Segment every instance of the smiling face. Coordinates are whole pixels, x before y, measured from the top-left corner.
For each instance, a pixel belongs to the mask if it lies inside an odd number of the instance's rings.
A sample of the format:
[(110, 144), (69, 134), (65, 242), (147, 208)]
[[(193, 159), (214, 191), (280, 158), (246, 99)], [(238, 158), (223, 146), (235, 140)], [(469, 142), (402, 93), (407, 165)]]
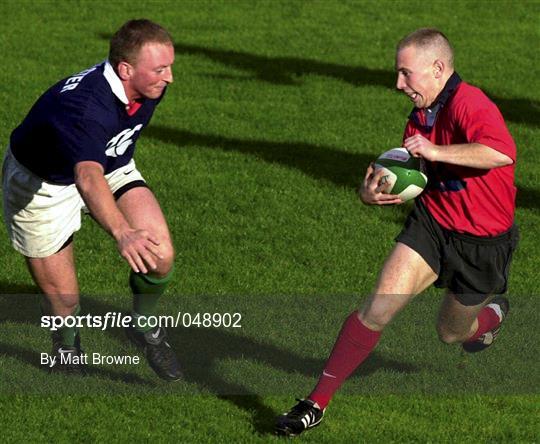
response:
[(451, 73), (447, 66), (441, 59), (437, 58), (433, 51), (426, 49), (421, 49), (413, 45), (399, 49), (396, 56), (396, 65), (397, 77), (396, 88), (407, 95), (417, 108), (425, 108), (430, 106), (442, 90)]
[(174, 62), (174, 48), (172, 44), (154, 43), (146, 43), (141, 48), (133, 64), (123, 61), (118, 66), (119, 76), (121, 79), (128, 98), (130, 102), (138, 98), (144, 98), (155, 99), (160, 97), (168, 84), (173, 82), (172, 66)]

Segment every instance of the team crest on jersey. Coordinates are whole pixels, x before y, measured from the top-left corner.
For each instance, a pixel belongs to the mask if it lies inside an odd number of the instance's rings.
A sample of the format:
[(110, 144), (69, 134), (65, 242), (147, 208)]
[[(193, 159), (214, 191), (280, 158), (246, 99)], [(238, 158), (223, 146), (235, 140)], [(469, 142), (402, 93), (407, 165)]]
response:
[(112, 157), (117, 157), (123, 155), (128, 148), (133, 142), (132, 138), (137, 131), (140, 131), (143, 125), (139, 124), (133, 128), (124, 130), (114, 137), (107, 143), (106, 148), (105, 155)]

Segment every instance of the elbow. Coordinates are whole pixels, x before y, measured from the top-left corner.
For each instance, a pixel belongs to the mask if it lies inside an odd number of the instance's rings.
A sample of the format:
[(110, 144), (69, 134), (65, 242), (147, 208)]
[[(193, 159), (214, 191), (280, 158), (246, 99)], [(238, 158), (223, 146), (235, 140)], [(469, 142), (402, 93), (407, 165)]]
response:
[(511, 165), (515, 162), (510, 157), (504, 154), (499, 152), (494, 158), (493, 161), (493, 167), (491, 168), (495, 168), (502, 167)]
[(91, 178), (83, 174), (75, 176), (75, 184), (77, 189), (81, 195), (85, 195), (92, 187), (91, 182)]
[(100, 164), (93, 162), (82, 162), (75, 165), (74, 172), (75, 184), (80, 193), (83, 194), (87, 191), (93, 188), (96, 182), (97, 178), (103, 177), (103, 168)]
[(514, 164), (514, 160), (506, 154), (502, 152), (490, 147), (485, 145), (481, 145), (483, 148), (483, 162), (485, 168), (490, 169), (502, 167)]
[(479, 160), (482, 165), (480, 168), (490, 169), (502, 167), (511, 165), (515, 162), (513, 159), (503, 152), (484, 144), (476, 144), (480, 150), (478, 153), (481, 155)]

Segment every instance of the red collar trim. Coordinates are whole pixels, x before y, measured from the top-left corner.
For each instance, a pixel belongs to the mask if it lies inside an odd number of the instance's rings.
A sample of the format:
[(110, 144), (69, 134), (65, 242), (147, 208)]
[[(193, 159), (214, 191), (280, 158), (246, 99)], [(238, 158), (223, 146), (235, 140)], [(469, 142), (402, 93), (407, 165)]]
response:
[(126, 105), (126, 111), (129, 116), (133, 116), (139, 109), (142, 105), (142, 103), (137, 101), (134, 101)]

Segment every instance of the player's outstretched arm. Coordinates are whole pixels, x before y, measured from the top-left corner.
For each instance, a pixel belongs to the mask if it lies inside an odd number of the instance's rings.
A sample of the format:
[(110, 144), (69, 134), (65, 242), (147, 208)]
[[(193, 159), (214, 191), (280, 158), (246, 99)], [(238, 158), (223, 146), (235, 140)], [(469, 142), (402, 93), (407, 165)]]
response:
[(135, 272), (146, 273), (157, 268), (156, 259), (161, 257), (158, 249), (159, 241), (153, 234), (146, 230), (138, 230), (131, 228), (123, 215), (117, 206), (108, 184), (105, 179), (103, 167), (99, 163), (91, 161), (85, 161), (75, 164), (75, 183), (89, 211), (96, 220), (116, 241), (120, 254), (129, 264)]
[(362, 202), (367, 205), (380, 205), (399, 204), (403, 202), (398, 195), (388, 194), (384, 193), (385, 190), (390, 184), (379, 185), (384, 172), (382, 169), (374, 169), (373, 164), (370, 164), (367, 169), (364, 179), (361, 184), (358, 191), (359, 196)]

